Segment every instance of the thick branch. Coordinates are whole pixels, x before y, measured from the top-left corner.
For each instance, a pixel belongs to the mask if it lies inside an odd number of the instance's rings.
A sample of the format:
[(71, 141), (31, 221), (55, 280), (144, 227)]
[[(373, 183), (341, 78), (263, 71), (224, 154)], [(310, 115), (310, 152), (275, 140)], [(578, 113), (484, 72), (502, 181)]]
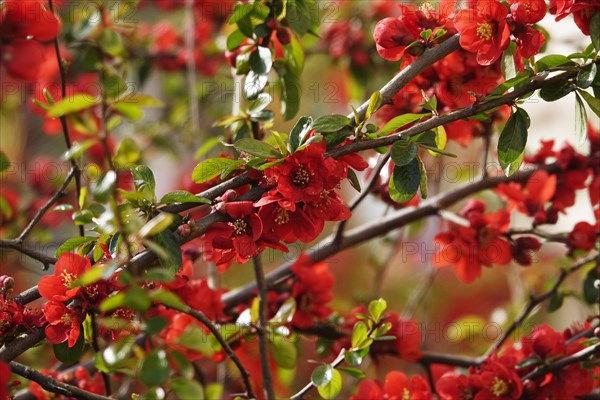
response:
[[(4, 248), (9, 249), (15, 250), (23, 254), (44, 264), (45, 270), (51, 265), (56, 264), (56, 259), (52, 257), (47, 256), (39, 252), (25, 246), (18, 241), (13, 239), (14, 240), (0, 240), (0, 249)], [(40, 297), (38, 296), (36, 299)]]
[(600, 341), (594, 344), (581, 350), (580, 351), (569, 356), (561, 359), (549, 365), (545, 365), (537, 368), (521, 379), (524, 381), (528, 379), (533, 380), (541, 378), (546, 374), (559, 370), (569, 365), (590, 359), (592, 357), (597, 357), (600, 353)]
[(45, 338), (44, 328), (38, 328), (33, 332), (29, 334), (21, 336), (17, 338), (10, 342), (10, 344), (6, 344), (0, 348), (0, 361), (5, 362), (11, 361), (30, 348)]
[(34, 382), (38, 383), (41, 387), (47, 391), (60, 394), (77, 399), (90, 400), (111, 400), (107, 397), (92, 393), (71, 385), (58, 381), (51, 377), (45, 375), (27, 366), (13, 361), (9, 363), (12, 372)]

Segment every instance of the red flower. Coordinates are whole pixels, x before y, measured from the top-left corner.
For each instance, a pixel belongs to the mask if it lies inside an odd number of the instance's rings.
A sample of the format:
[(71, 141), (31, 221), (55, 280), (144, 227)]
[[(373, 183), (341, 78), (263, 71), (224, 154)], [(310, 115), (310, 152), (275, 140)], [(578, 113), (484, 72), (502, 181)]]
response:
[(510, 40), (510, 31), (505, 19), (508, 13), (508, 9), (502, 4), (494, 0), (478, 1), (475, 7), (459, 11), (454, 18), (454, 25), (460, 34), (460, 43), (463, 48), (468, 51), (477, 53), (477, 62), (481, 65), (490, 65), (499, 59), (504, 49), (508, 47)]
[(569, 247), (572, 249), (581, 249), (587, 251), (592, 249), (596, 244), (598, 240), (598, 234), (600, 230), (595, 227), (587, 222), (583, 221), (576, 224), (573, 229), (569, 234)]
[(268, 196), (265, 196), (254, 205), (260, 208), (258, 213), (264, 225), (263, 237), (269, 237), (273, 240), (281, 240), (286, 243), (293, 243), (298, 240), (307, 243), (315, 239), (321, 232), (323, 224), (311, 219), (301, 207), (295, 203), (281, 199), (277, 200)]
[(550, 0), (550, 14), (556, 15), (556, 21), (558, 21), (570, 14), (573, 14), (574, 20), (577, 25), (585, 35), (590, 35), (589, 27), (591, 19), (596, 12), (600, 10), (600, 5), (597, 0)]
[(45, 329), (45, 334), (48, 341), (53, 344), (58, 344), (68, 340), (68, 347), (73, 347), (79, 338), (83, 317), (78, 310), (66, 307), (63, 303), (56, 301), (49, 301), (44, 304), (42, 309), (48, 324)]
[(552, 358), (560, 355), (564, 355), (566, 351), (565, 339), (563, 335), (555, 331), (552, 327), (545, 323), (542, 323), (534, 328), (528, 337), (523, 337), (521, 340), (523, 354), (527, 357), (535, 355), (543, 359)]
[(402, 372), (398, 371), (391, 371), (386, 375), (383, 387), (375, 381), (371, 380), (363, 380), (359, 385), (357, 394), (349, 399), (353, 400), (428, 400), (432, 399), (431, 390), (426, 380), (419, 375), (415, 375), (409, 378)]
[(546, 4), (544, 0), (508, 0), (508, 3), (511, 4), (510, 9), (513, 19), (517, 22), (531, 24), (538, 22), (546, 15)]
[(469, 376), (452, 372), (447, 372), (438, 379), (436, 383), (436, 390), (441, 400), (466, 400), (475, 398), (475, 389), (472, 381), (473, 379)]
[(296, 279), (293, 285), (292, 291), (292, 295), (296, 300), (297, 308), (292, 320), (292, 324), (300, 328), (307, 328), (312, 326), (315, 319), (320, 320), (328, 317), (331, 313), (331, 308), (325, 305), (333, 299), (333, 295), (331, 291), (335, 283), (335, 279), (333, 275), (329, 270), (328, 264), (324, 262), (314, 263), (308, 255), (302, 254), (290, 269), (296, 275)]
[(204, 234), (205, 251), (209, 259), (217, 263), (222, 270), (226, 269), (234, 257), (238, 263), (244, 263), (257, 254), (259, 250), (258, 240), (261, 236), (263, 229), (262, 221), (254, 209), (253, 203), (249, 201), (223, 203), (222, 211), (229, 216), (231, 220), (225, 223), (221, 222), (213, 224)]
[(38, 284), (39, 291), (41, 296), (49, 300), (62, 301), (68, 300), (76, 296), (79, 292), (81, 287), (73, 285), (80, 275), (91, 268), (90, 262), (87, 258), (71, 253), (62, 253), (59, 257), (55, 266), (55, 270), (53, 275), (43, 277)]
[(387, 321), (392, 323), (392, 327), (390, 330), (390, 334), (396, 337), (394, 342), (397, 353), (400, 358), (410, 361), (417, 361), (422, 357), (422, 353), (420, 349), (422, 338), (420, 327), (417, 321), (410, 319), (401, 319), (398, 314), (393, 313), (388, 316)]
[(453, 265), (456, 276), (465, 283), (470, 283), (480, 276), (482, 265), (490, 266), (494, 264), (505, 265), (512, 259), (512, 253), (510, 243), (500, 236), (508, 229), (510, 221), (510, 215), (507, 211), (501, 210), (495, 213), (484, 214), (486, 204), (477, 200), (470, 200), (461, 212), (461, 216), (469, 222), (469, 226), (462, 226), (455, 223), (450, 223), (450, 230), (437, 234), (434, 241), (443, 247), (435, 255), (432, 261), (433, 266), (440, 268)]
[(44, 47), (37, 41), (46, 41), (54, 39), (59, 32), (61, 25), (57, 16), (49, 10), (41, 0), (5, 0), (0, 9), (0, 37), (4, 43), (0, 45), (0, 54), (9, 74), (16, 78), (31, 81), (36, 80), (42, 63), (44, 59)]

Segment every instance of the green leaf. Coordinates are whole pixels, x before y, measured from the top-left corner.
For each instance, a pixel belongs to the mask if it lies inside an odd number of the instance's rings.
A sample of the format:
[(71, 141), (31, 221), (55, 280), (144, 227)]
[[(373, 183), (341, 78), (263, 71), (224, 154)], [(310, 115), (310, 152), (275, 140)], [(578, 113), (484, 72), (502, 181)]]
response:
[(424, 164), (420, 157), (416, 157), (419, 164), (420, 174), (420, 186), (421, 196), (424, 200), (428, 197), (427, 176), (427, 172)]
[(403, 166), (409, 164), (416, 156), (418, 152), (418, 147), (413, 141), (409, 140), (401, 139), (393, 144), (391, 148), (391, 158), (396, 166)]
[(150, 298), (154, 301), (165, 305), (171, 307), (182, 310), (187, 308), (186, 304), (175, 294), (172, 292), (161, 289), (157, 289), (150, 293)]
[(134, 179), (134, 184), (137, 191), (148, 195), (150, 199), (154, 199), (155, 189), (156, 185), (153, 173), (150, 168), (144, 165), (140, 165), (135, 167), (132, 171), (132, 175)]
[(137, 105), (123, 102), (119, 102), (111, 105), (112, 108), (126, 118), (133, 121), (138, 121), (142, 118), (143, 114), (143, 110)]
[(564, 299), (564, 294), (561, 292), (556, 292), (550, 299), (548, 306), (548, 311), (552, 313), (553, 312), (557, 310), (562, 306)]
[(95, 139), (89, 139), (82, 142), (74, 142), (69, 150), (66, 151), (63, 156), (63, 159), (68, 160), (76, 159), (80, 157), (87, 150), (99, 141)]
[(204, 142), (196, 152), (194, 156), (194, 160), (197, 160), (205, 155), (220, 143), (220, 141), (218, 137), (212, 137), (208, 139), (204, 141)]
[(257, 74), (267, 74), (271, 69), (273, 63), (271, 51), (268, 47), (259, 46), (250, 54), (249, 61), (251, 69)]
[(58, 247), (55, 253), (55, 257), (59, 257), (62, 254), (66, 252), (70, 252), (75, 249), (85, 244), (95, 241), (99, 237), (93, 237), (86, 236), (82, 237), (74, 237), (66, 240), (62, 245)]
[(600, 288), (596, 285), (596, 281), (600, 280), (600, 272), (596, 268), (592, 268), (586, 275), (583, 284), (583, 297), (585, 301), (589, 304), (594, 304), (597, 302), (600, 295)]
[(150, 337), (159, 333), (165, 328), (166, 328), (169, 322), (167, 319), (159, 316), (154, 316), (156, 317), (151, 317), (146, 320), (144, 324), (144, 333)]
[(214, 355), (214, 351), (209, 340), (209, 334), (207, 333), (198, 326), (190, 324), (178, 338), (176, 339), (175, 344), (185, 347), (185, 348), (193, 350), (208, 356)]
[(525, 110), (517, 108), (510, 117), (500, 135), (498, 142), (498, 155), (500, 164), (504, 172), (514, 161), (518, 160), (522, 153), (524, 152), (527, 140), (527, 133), (530, 123), (529, 117)]
[(364, 372), (360, 370), (355, 368), (339, 367), (338, 370), (347, 374), (354, 378), (359, 379), (364, 379), (366, 376)]
[(376, 91), (371, 95), (368, 106), (365, 116), (365, 120), (367, 120), (378, 110), (380, 106), (382, 101), (382, 97), (380, 92)]
[(152, 387), (161, 385), (167, 381), (171, 371), (165, 350), (153, 349), (143, 359), (139, 373), (140, 380), (148, 387)]
[(211, 200), (197, 196), (189, 192), (182, 190), (177, 190), (164, 195), (159, 202), (159, 204), (189, 203), (198, 203), (211, 204)]
[(382, 128), (380, 132), (379, 131), (379, 136), (384, 136), (395, 131), (404, 126), (408, 124), (416, 121), (420, 119), (425, 116), (430, 115), (427, 113), (416, 114), (412, 113), (408, 113), (396, 117), (387, 122)]
[(279, 309), (274, 317), (269, 320), (270, 324), (280, 325), (289, 323), (292, 319), (296, 310), (296, 302), (294, 298), (290, 297), (283, 303)]
[(317, 118), (314, 122), (313, 127), (316, 132), (325, 133), (331, 133), (336, 132), (349, 125), (352, 121), (344, 115), (327, 115)]
[(69, 365), (77, 363), (80, 359), (83, 353), (85, 348), (84, 330), (80, 325), (80, 333), (78, 338), (75, 344), (71, 347), (68, 346), (68, 341), (63, 342), (59, 344), (54, 344), (53, 349), (56, 359), (64, 364)]
[(162, 267), (178, 271), (182, 264), (182, 258), (181, 249), (176, 237), (174, 233), (169, 230), (164, 230), (158, 235), (154, 239), (166, 252), (166, 256), (159, 255)]
[(203, 386), (198, 383), (194, 381), (189, 379), (180, 378), (176, 378), (171, 380), (169, 384), (170, 388), (174, 394), (178, 399), (185, 399), (204, 400), (205, 398)]
[(291, 339), (277, 334), (271, 333), (269, 337), (270, 352), (277, 365), (285, 369), (292, 369), (295, 367), (297, 358), (297, 351), (296, 347)]
[(590, 20), (590, 24), (589, 29), (592, 43), (596, 50), (600, 52), (600, 11), (596, 11)]
[(349, 168), (348, 171), (348, 177), (347, 177), (351, 185), (356, 191), (360, 193), (361, 191), (361, 187), (360, 182), (357, 176), (355, 171)]
[[(286, 19), (288, 22), (290, 28), (300, 37), (307, 33), (311, 27), (311, 10), (308, 9), (304, 1), (294, 0), (288, 0), (287, 4), (286, 13)], [(313, 13), (315, 10), (312, 10)]]
[(51, 107), (48, 112), (48, 116), (55, 118), (74, 113), (84, 110), (100, 103), (101, 99), (98, 97), (93, 97), (88, 94), (76, 94), (63, 99)]
[(361, 364), (363, 360), (363, 357), (356, 351), (346, 351), (344, 355), (345, 360), (349, 365), (353, 365), (356, 366)]
[(102, 203), (106, 202), (112, 195), (116, 187), (117, 175), (115, 171), (109, 170), (101, 177), (101, 179), (93, 183), (92, 188), (92, 194), (95, 200)]
[(504, 82), (497, 87), (492, 91), (488, 97), (498, 96), (504, 94), (508, 90), (519, 85), (520, 83), (528, 82), (531, 75), (531, 71), (527, 70), (519, 73), (514, 77)]
[(206, 397), (208, 399), (218, 399), (222, 398), (223, 390), (223, 385), (222, 385), (218, 383), (212, 383), (207, 385), (205, 389)]
[(299, 110), (301, 101), (300, 82), (297, 76), (293, 74), (291, 70), (287, 67), (282, 67), (277, 69), (280, 78), (279, 85), (281, 88), (281, 98), (280, 102), (281, 112), (284, 120), (288, 121), (295, 117)]
[(554, 67), (565, 65), (574, 65), (574, 62), (570, 60), (570, 59), (563, 55), (557, 54), (552, 54), (543, 57), (535, 62), (535, 68), (538, 73)]
[(231, 33), (227, 36), (226, 44), (227, 50), (232, 51), (239, 47), (246, 38), (246, 34), (242, 33), (238, 28)]
[(320, 396), (327, 400), (334, 399), (338, 396), (341, 391), (343, 382), (342, 376), (340, 372), (334, 369), (333, 374), (331, 381), (327, 384), (323, 386), (317, 387), (318, 392)]
[(420, 185), (420, 168), (417, 160), (413, 159), (409, 164), (401, 166), (395, 166), (389, 184), (389, 194), (393, 201), (401, 203), (406, 202), (413, 198), (416, 194)]
[(567, 95), (576, 89), (575, 85), (568, 81), (555, 82), (557, 83), (550, 84), (542, 88), (539, 92), (540, 97), (544, 100), (548, 102), (552, 102), (557, 100)]
[(597, 71), (597, 67), (595, 62), (593, 62), (583, 68), (579, 71), (576, 79), (576, 83), (579, 88), (585, 89), (591, 86), (596, 76)]
[(260, 112), (266, 108), (270, 103), (272, 99), (271, 95), (267, 93), (263, 93), (259, 94), (256, 100), (249, 106), (248, 110), (247, 110), (249, 114), (255, 114)]
[(334, 368), (329, 364), (323, 364), (314, 369), (311, 375), (311, 382), (317, 387), (324, 386), (331, 382), (333, 378), (333, 374)]
[(587, 115), (584, 104), (579, 95), (575, 92), (575, 136), (578, 145), (583, 145), (586, 139), (587, 135)]
[(159, 282), (172, 282), (175, 278), (175, 273), (174, 271), (158, 267), (156, 268), (152, 268), (146, 272), (143, 276), (144, 280), (148, 281)]
[(98, 39), (98, 43), (103, 51), (114, 57), (115, 56), (119, 56), (125, 49), (121, 35), (115, 31), (111, 29), (104, 28), (101, 31), (100, 37)]
[(292, 153), (296, 151), (304, 141), (306, 139), (306, 135), (309, 133), (312, 128), (313, 122), (312, 118), (308, 116), (304, 116), (300, 118), (292, 129), (289, 136), (289, 140)]
[(514, 53), (517, 45), (513, 42), (511, 42), (509, 47), (502, 53), (502, 58), (501, 69), (505, 80), (511, 79), (515, 77), (517, 73), (516, 66), (515, 68)]
[(254, 139), (250, 138), (247, 138), (236, 141), (233, 147), (240, 151), (262, 158), (283, 158), (283, 155), (274, 147), (264, 142)]
[(591, 95), (587, 92), (582, 90), (578, 91), (578, 92), (583, 98), (587, 103), (591, 110), (599, 117), (600, 117), (600, 98), (595, 97)]
[(361, 348), (363, 343), (367, 342), (369, 338), (368, 337), (368, 329), (365, 323), (359, 320), (354, 326), (352, 335), (351, 340), (351, 344), (352, 348)]
[(227, 158), (210, 158), (212, 159), (207, 159), (198, 164), (194, 169), (192, 173), (192, 180), (197, 183), (202, 183), (207, 182), (216, 177), (220, 175), (226, 168), (232, 164), (234, 164), (236, 160), (231, 159)]
[(154, 236), (168, 228), (174, 220), (173, 214), (167, 213), (160, 213), (155, 217), (150, 220), (139, 230), (138, 235), (143, 238)]
[(125, 292), (125, 296), (123, 300), (123, 305), (128, 308), (133, 310), (140, 311), (145, 311), (149, 309), (152, 302), (147, 292), (142, 287), (133, 286)]
[(141, 156), (141, 152), (139, 148), (134, 140), (130, 138), (124, 138), (119, 144), (116, 153), (114, 157), (114, 161), (117, 166), (121, 168), (125, 168), (135, 164), (140, 160)]
[(11, 163), (3, 151), (0, 151), (0, 172), (2, 172), (6, 170), (10, 167)]
[(265, 87), (267, 83), (268, 79), (268, 74), (258, 74), (251, 70), (246, 76), (244, 83), (243, 90), (245, 97), (249, 100), (255, 100)]
[(374, 300), (369, 303), (368, 309), (371, 316), (375, 321), (378, 321), (387, 307), (387, 303), (384, 299), (380, 298), (381, 299)]
[(296, 37), (292, 35), (290, 43), (288, 45), (284, 45), (284, 51), (289, 71), (293, 73), (295, 76), (299, 77), (303, 71), (305, 59), (304, 50), (302, 46)]

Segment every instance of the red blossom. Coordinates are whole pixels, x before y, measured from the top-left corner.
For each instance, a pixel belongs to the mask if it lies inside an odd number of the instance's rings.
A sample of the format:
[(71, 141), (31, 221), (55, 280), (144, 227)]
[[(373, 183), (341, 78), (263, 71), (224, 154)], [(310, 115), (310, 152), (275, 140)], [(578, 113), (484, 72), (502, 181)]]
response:
[(0, 361), (0, 399), (8, 399), (8, 387), (11, 374), (11, 370), (8, 364), (4, 363), (5, 362)]
[(292, 289), (292, 296), (296, 299), (297, 307), (293, 317), (292, 324), (300, 328), (307, 328), (312, 326), (316, 320), (321, 320), (329, 316), (333, 310), (325, 304), (330, 302), (333, 298), (332, 289), (336, 280), (333, 275), (329, 270), (328, 264), (324, 262), (314, 263), (308, 255), (302, 254), (290, 269), (297, 276)]
[(73, 347), (79, 338), (81, 328), (81, 324), (84, 318), (77, 309), (66, 307), (63, 303), (56, 301), (49, 301), (44, 304), (42, 309), (45, 317), (48, 324), (45, 329), (45, 334), (48, 341), (53, 344), (58, 344), (68, 340), (68, 347)]
[(594, 226), (587, 222), (583, 221), (576, 224), (573, 229), (569, 234), (569, 247), (572, 249), (581, 249), (587, 251), (592, 249), (598, 242), (598, 236), (600, 232), (599, 228)]
[(397, 371), (392, 371), (386, 374), (384, 385), (382, 386), (374, 380), (364, 380), (360, 382), (356, 395), (349, 399), (354, 400), (428, 400), (432, 399), (431, 389), (425, 379), (419, 375), (415, 375), (410, 378), (406, 376), (403, 372)]
[(540, 21), (546, 15), (546, 4), (544, 0), (509, 0), (511, 14), (514, 20), (519, 23), (523, 23), (532, 24)]
[(91, 268), (89, 259), (72, 253), (64, 253), (59, 256), (53, 275), (43, 277), (38, 284), (39, 291), (42, 297), (49, 300), (62, 301), (68, 300), (76, 296), (81, 290), (81, 286), (73, 286), (80, 275)]
[(477, 62), (481, 65), (490, 65), (498, 60), (504, 50), (508, 47), (510, 40), (510, 31), (505, 19), (508, 13), (508, 9), (504, 5), (497, 1), (493, 0), (478, 1), (473, 8), (461, 10), (457, 13), (454, 19), (454, 26), (460, 34), (460, 43), (463, 48), (468, 51), (477, 53)]
[(510, 243), (501, 236), (508, 228), (510, 221), (510, 214), (503, 210), (493, 213), (484, 214), (485, 204), (478, 200), (470, 200), (459, 214), (468, 221), (469, 226), (464, 226), (454, 223), (450, 223), (450, 230), (438, 234), (434, 240), (443, 247), (433, 256), (432, 264), (438, 268), (453, 265), (456, 276), (462, 281), (466, 283), (472, 282), (481, 275), (481, 265), (490, 266), (494, 264), (505, 265), (512, 259), (512, 253)]

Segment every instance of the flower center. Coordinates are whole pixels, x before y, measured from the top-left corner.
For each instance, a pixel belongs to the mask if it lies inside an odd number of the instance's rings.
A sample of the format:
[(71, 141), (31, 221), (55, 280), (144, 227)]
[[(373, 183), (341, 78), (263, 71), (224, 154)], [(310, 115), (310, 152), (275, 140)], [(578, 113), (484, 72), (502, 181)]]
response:
[(477, 32), (478, 37), (484, 40), (490, 40), (493, 36), (494, 31), (492, 25), (486, 22), (487, 23), (482, 23), (478, 24), (476, 32)]
[(410, 391), (406, 388), (404, 388), (403, 391), (402, 400), (410, 400), (411, 396), (410, 395)]
[(301, 166), (296, 169), (296, 170), (292, 178), (292, 182), (296, 185), (301, 186), (305, 186), (310, 182), (312, 175), (308, 170), (302, 166)]
[(275, 216), (275, 222), (280, 225), (288, 223), (290, 219), (289, 214), (289, 212), (285, 209), (281, 207), (277, 207), (274, 212)]
[(65, 314), (63, 315), (62, 315), (60, 320), (64, 323), (63, 324), (67, 325), (71, 324), (72, 320), (70, 314)]
[(507, 383), (503, 380), (497, 377), (495, 377), (491, 388), (491, 392), (497, 397), (501, 397), (507, 395), (509, 390)]
[(73, 274), (66, 271), (63, 271), (60, 276), (63, 283), (67, 288), (72, 288), (73, 284), (73, 283), (76, 279), (76, 276)]
[(242, 219), (236, 219), (233, 223), (234, 232), (236, 235), (240, 235), (245, 233), (248, 227), (247, 222)]

